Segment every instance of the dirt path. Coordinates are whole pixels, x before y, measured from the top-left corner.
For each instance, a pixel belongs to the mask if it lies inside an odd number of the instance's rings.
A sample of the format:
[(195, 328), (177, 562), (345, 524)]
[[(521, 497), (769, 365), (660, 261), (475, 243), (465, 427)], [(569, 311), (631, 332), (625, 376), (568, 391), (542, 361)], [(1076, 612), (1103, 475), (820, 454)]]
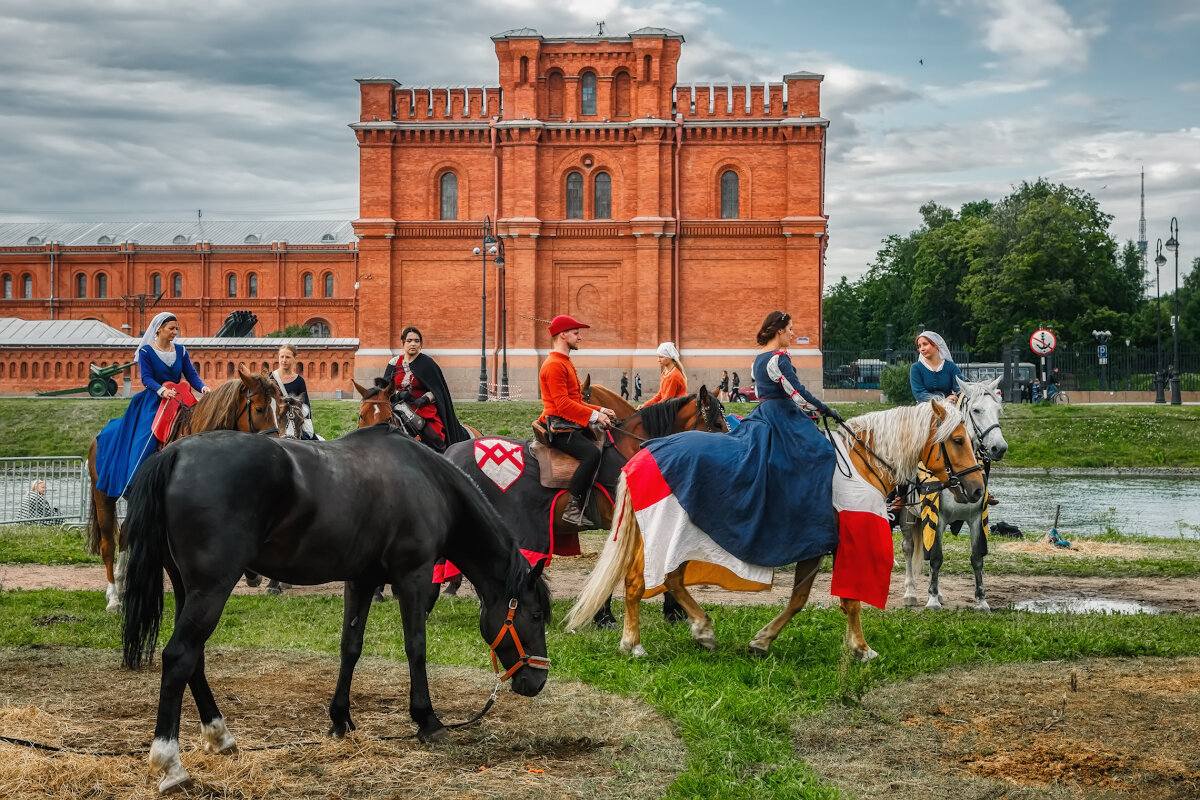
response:
[[(1125, 579), (1040, 576), (990, 575), (985, 573), (988, 601), (994, 610), (1025, 601), (1064, 597), (1125, 601), (1150, 605), (1165, 612), (1200, 614), (1200, 578), (1147, 578)], [(103, 567), (97, 566), (0, 565), (0, 585), (7, 589), (27, 589), (102, 590), (105, 582)], [(791, 593), (793, 574), (779, 571), (772, 590), (759, 593), (732, 593), (717, 589), (696, 588), (693, 593), (701, 603), (783, 605)], [(595, 554), (586, 554), (580, 557), (556, 559), (547, 571), (548, 582), (554, 598), (575, 597), (595, 565)], [(973, 608), (974, 582), (970, 575), (942, 575), (940, 583), (945, 606), (949, 609)], [(812, 596), (814, 604), (831, 604), (829, 573), (818, 575)], [(903, 606), (903, 570), (893, 573), (889, 609)], [(289, 594), (341, 593), (341, 582), (288, 589)], [(242, 583), (234, 590), (237, 595), (263, 593), (263, 588), (251, 588)], [(918, 581), (923, 603), (927, 577)], [(463, 594), (471, 594), (469, 584), (464, 584)]]

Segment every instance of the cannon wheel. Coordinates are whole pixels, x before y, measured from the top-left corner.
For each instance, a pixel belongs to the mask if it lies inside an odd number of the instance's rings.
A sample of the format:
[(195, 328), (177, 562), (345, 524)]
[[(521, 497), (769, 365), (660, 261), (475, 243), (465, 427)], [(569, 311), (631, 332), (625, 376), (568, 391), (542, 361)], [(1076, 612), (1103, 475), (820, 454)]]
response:
[(107, 392), (107, 396), (115, 397), (118, 393), (118, 385), (114, 379), (110, 377), (105, 379), (105, 383)]
[(107, 383), (107, 379), (99, 376), (95, 376), (90, 379), (87, 388), (89, 396), (94, 397), (103, 397), (109, 394)]

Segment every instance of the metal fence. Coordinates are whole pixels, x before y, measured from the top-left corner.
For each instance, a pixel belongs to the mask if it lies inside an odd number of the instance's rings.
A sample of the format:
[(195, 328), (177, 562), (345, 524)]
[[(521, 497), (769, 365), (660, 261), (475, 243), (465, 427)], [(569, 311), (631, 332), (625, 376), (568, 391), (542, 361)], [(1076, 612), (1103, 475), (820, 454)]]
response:
[[(0, 458), (0, 524), (22, 523), (29, 524), (82, 524), (86, 522), (90, 500), (90, 480), (84, 458), (62, 456), (53, 457)], [(30, 509), (42, 506), (41, 502), (29, 502), (28, 498), (35, 481), (45, 481), (44, 496), (49, 512), (31, 513)]]

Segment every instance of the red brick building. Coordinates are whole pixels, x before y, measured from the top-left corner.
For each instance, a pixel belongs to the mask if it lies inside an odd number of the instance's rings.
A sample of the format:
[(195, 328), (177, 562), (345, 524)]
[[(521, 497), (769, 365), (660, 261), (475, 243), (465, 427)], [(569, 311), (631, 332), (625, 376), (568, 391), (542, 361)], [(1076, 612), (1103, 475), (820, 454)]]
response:
[[(360, 153), (360, 215), (354, 222), (273, 222), (0, 224), (0, 319), (95, 319), (132, 334), (154, 313), (141, 310), (139, 296), (165, 293), (159, 305), (180, 315), (184, 337), (211, 337), (235, 308), (258, 315), (258, 336), (291, 324), (313, 325), (324, 336), (358, 340), (350, 370), (363, 381), (381, 373), (407, 324), (423, 329), (427, 351), (441, 363), (456, 397), (473, 397), (479, 385), (481, 346), (486, 345), (489, 389), (494, 392), (506, 360), (514, 396), (536, 397), (536, 371), (550, 344), (544, 321), (565, 312), (592, 324), (575, 359), (581, 370), (614, 387), (622, 370), (640, 373), (649, 393), (657, 387), (655, 347), (667, 339), (679, 345), (693, 387), (714, 381), (723, 368), (747, 376), (757, 326), (770, 309), (788, 309), (795, 318), (794, 360), (806, 385), (820, 387), (820, 309), (827, 222), (824, 210), (826, 120), (820, 116), (820, 75), (800, 71), (776, 83), (733, 86), (680, 84), (676, 73), (685, 38), (669, 29), (645, 28), (625, 36), (547, 38), (527, 28), (494, 35), (499, 84), (469, 88), (410, 87), (390, 78), (360, 79), (361, 115), (352, 125)], [(323, 391), (333, 391), (332, 365), (339, 362), (338, 388), (348, 389), (342, 355), (331, 353)], [(484, 247), (484, 218), (499, 241), (494, 254)], [(10, 381), (0, 363), (0, 391), (25, 390)], [(25, 358), (15, 350), (1, 358), (10, 367)]]
[[(488, 379), (497, 382), (496, 350), (506, 344), (510, 381), (529, 397), (549, 342), (543, 321), (565, 312), (590, 323), (576, 364), (613, 386), (623, 369), (638, 370), (651, 391), (657, 384), (654, 350), (664, 339), (677, 341), (689, 373), (710, 381), (722, 368), (746, 372), (755, 351), (753, 335), (765, 314), (776, 307), (792, 311), (798, 336), (794, 357), (808, 385), (820, 386), (820, 304), (827, 222), (823, 207), (826, 121), (820, 114), (820, 74), (784, 75), (782, 83), (727, 87), (681, 85), (676, 78), (683, 37), (664, 28), (645, 28), (625, 36), (547, 38), (528, 28), (494, 35), (499, 85), (464, 88), (411, 87), (389, 78), (361, 79), (361, 118), (352, 125), (360, 145), (359, 294), (361, 308), (357, 370), (375, 373), (398, 346), (400, 330), (411, 323), (421, 328), (459, 396), (478, 386), (484, 279), (486, 272)], [(485, 216), (492, 220), (505, 249), (503, 270), (479, 254)]]

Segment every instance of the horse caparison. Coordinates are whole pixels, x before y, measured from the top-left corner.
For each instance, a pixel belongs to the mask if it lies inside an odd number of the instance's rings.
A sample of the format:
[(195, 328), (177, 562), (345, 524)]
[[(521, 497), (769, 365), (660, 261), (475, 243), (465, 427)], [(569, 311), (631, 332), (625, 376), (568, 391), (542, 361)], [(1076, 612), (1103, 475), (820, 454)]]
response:
[[(852, 435), (846, 441), (852, 468), (868, 482), (876, 483), (885, 498), (898, 481), (912, 480), (922, 459), (940, 480), (950, 483), (955, 475), (964, 499), (983, 495), (983, 481), (959, 412), (933, 403), (869, 413), (847, 421)], [(619, 649), (637, 656), (646, 655), (641, 643), (638, 621), (639, 602), (647, 589), (643, 572), (643, 538), (656, 535), (654, 530), (642, 531), (633, 512), (623, 475), (615, 496), (617, 526), (607, 540), (596, 566), (565, 621), (569, 630), (585, 626), (613, 590), (623, 581), (626, 589), (624, 629)], [(764, 656), (784, 626), (805, 605), (823, 556), (797, 563), (793, 593), (785, 610), (758, 632), (749, 645), (752, 653)], [(686, 562), (668, 574), (665, 585), (688, 614), (693, 638), (706, 649), (715, 649), (715, 637), (710, 619), (688, 592), (684, 583)], [(865, 660), (878, 655), (866, 642), (861, 625), (861, 601), (842, 598), (841, 606), (847, 617), (847, 643), (856, 657)], [(844, 477), (835, 469), (834, 481)]]
[(150, 757), (152, 769), (166, 773), (158, 788), (165, 793), (190, 781), (179, 759), (179, 723), (184, 687), (189, 687), (198, 707), (205, 750), (228, 753), (236, 748), (204, 674), (204, 648), (240, 575), (248, 568), (299, 585), (345, 580), (339, 678), (330, 704), (331, 736), (355, 729), (350, 714), (350, 682), (359, 656), (374, 586), (389, 582), (400, 599), (405, 650), (410, 669), (410, 713), (422, 742), (435, 741), (448, 736), (431, 705), (426, 670), (425, 610), (434, 560), (449, 556), (473, 582), (481, 602), (480, 631), (518, 695), (536, 696), (547, 678), (545, 627), (550, 617), (549, 595), (538, 564), (531, 569), (503, 520), (462, 472), (431, 450), (386, 426), (375, 426), (326, 442), (303, 442), (218, 432), (184, 439), (152, 456), (133, 479), (126, 533), (129, 549), (123, 642), (124, 664), (136, 668), (153, 652), (163, 608), (163, 569), (175, 590), (175, 627), (163, 652), (158, 714)]
[[(187, 433), (221, 429), (275, 435), (280, 431), (276, 410), (282, 398), (278, 385), (266, 372), (252, 373), (240, 364), (237, 378), (221, 385), (201, 396), (193, 408), (180, 410), (168, 436), (168, 443), (176, 440)], [(98, 439), (93, 439), (88, 452), (87, 461), (92, 489), (92, 500), (88, 523), (87, 552), (100, 555), (105, 565), (107, 582), (107, 611), (115, 612), (121, 609), (114, 564), (119, 547), (116, 500), (96, 488), (98, 477), (96, 462)]]

